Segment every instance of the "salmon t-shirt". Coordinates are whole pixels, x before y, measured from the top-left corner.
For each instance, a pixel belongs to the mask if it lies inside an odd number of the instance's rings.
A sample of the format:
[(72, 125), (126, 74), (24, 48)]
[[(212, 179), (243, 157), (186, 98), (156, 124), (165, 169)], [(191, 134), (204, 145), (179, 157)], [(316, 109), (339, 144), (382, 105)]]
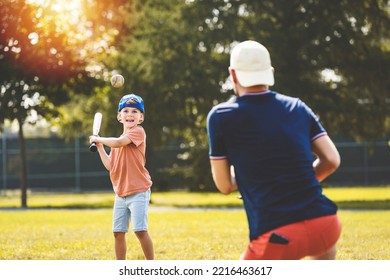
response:
[(131, 141), (131, 143), (125, 146), (118, 148), (112, 148), (110, 155), (110, 176), (114, 191), (119, 197), (125, 197), (134, 194), (146, 191), (151, 187), (152, 183), (150, 175), (145, 166), (146, 162), (145, 152), (146, 150), (146, 135), (143, 127), (138, 125), (133, 128), (128, 132), (123, 135), (127, 136)]

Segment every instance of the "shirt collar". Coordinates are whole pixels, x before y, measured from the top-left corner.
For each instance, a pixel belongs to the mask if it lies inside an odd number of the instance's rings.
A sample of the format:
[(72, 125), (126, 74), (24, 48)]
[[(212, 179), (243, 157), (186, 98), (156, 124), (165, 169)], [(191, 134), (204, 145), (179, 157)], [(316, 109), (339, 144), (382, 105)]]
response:
[(272, 90), (266, 90), (268, 91), (256, 92), (246, 93), (240, 96), (240, 97), (247, 96), (253, 96), (264, 95), (272, 92), (270, 91)]

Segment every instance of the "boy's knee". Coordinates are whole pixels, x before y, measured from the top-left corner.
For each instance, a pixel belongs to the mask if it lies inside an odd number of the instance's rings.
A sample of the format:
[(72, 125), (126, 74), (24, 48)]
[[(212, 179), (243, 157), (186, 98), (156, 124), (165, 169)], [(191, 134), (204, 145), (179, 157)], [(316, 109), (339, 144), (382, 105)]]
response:
[(148, 235), (148, 232), (146, 231), (136, 231), (134, 232), (138, 239), (141, 239)]
[(117, 238), (123, 238), (125, 236), (125, 232), (114, 232), (114, 237)]

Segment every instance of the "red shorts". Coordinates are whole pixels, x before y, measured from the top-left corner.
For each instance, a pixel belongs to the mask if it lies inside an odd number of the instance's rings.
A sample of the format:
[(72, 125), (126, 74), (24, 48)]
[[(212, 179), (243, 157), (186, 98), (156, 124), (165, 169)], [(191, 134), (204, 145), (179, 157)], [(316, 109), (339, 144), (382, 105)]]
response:
[(259, 260), (263, 259), (272, 260), (294, 260), (301, 259), (307, 256), (318, 256), (326, 252), (334, 246), (339, 238), (341, 233), (341, 223), (337, 215), (331, 215), (291, 224), (277, 228), (262, 235), (256, 239), (251, 241), (246, 251), (242, 254), (241, 259), (246, 260)]

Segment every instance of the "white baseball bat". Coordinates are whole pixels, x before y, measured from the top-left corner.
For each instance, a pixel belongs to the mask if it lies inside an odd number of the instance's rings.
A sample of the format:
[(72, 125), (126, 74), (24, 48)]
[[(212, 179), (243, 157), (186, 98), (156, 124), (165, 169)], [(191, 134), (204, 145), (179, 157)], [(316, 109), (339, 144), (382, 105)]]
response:
[[(93, 135), (98, 135), (100, 130), (102, 118), (102, 114), (100, 112), (96, 112), (98, 113), (95, 113), (93, 125)], [(97, 147), (95, 142), (94, 142), (90, 145), (89, 149), (91, 152), (95, 152), (97, 151)]]

